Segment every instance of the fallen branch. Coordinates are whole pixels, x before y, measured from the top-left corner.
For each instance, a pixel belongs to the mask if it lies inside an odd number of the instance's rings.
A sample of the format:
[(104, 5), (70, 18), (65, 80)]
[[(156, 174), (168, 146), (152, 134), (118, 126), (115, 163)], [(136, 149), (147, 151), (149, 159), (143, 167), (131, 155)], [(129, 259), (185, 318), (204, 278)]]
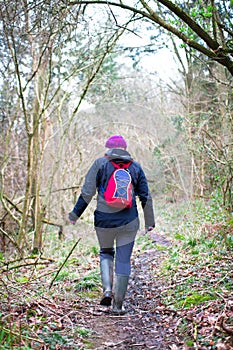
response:
[[(3, 196), (6, 201), (19, 213), (22, 214), (22, 210), (10, 199), (5, 195)], [(42, 221), (43, 223), (54, 226), (59, 227), (61, 229), (62, 226), (63, 225), (52, 222), (48, 219), (44, 218)]]
[(77, 242), (76, 242), (72, 248), (64, 261), (58, 270), (55, 276), (52, 280), (50, 284), (49, 288), (50, 290), (55, 280), (59, 274), (61, 270), (71, 255), (78, 244), (80, 242), (81, 238), (79, 238)]
[[(9, 265), (19, 262), (23, 260), (23, 261), (36, 259), (38, 260), (38, 256), (34, 255), (26, 257), (22, 258), (24, 259), (20, 258), (9, 261), (5, 262), (2, 263), (5, 265)], [(55, 259), (47, 257), (40, 256), (39, 259), (44, 260), (45, 260), (52, 263), (53, 262), (55, 262)]]
[(4, 230), (0, 227), (0, 232), (9, 239), (10, 242), (16, 247), (20, 254), (20, 252), (21, 252), (19, 247), (16, 241)]
[(37, 342), (41, 344), (44, 344), (44, 341), (39, 338), (33, 338), (27, 335), (23, 335), (22, 333), (18, 333), (4, 327), (2, 327), (1, 330), (6, 333), (9, 334), (16, 335), (14, 336), (25, 338), (25, 339)]
[(223, 330), (227, 333), (231, 335), (233, 335), (233, 327), (230, 327), (230, 326), (226, 324), (224, 317), (225, 316), (222, 316), (219, 323)]
[(47, 272), (43, 274), (41, 274), (38, 276), (30, 279), (31, 281), (35, 281), (35, 280), (43, 278), (43, 277), (51, 275), (53, 273), (54, 273), (53, 269), (52, 271)]
[(47, 265), (47, 262), (39, 262), (41, 263), (35, 262), (31, 262), (29, 263), (21, 264), (14, 266), (4, 269), (2, 269), (2, 272), (6, 272), (11, 270), (18, 269), (23, 267), (32, 266), (43, 265)]
[[(30, 266), (47, 265), (47, 264), (55, 262), (55, 260), (51, 258), (41, 257), (38, 258), (38, 256), (29, 256), (29, 257), (22, 259), (16, 259), (11, 261), (3, 262), (0, 263), (2, 265), (1, 267), (1, 271), (2, 273), (7, 272), (11, 270), (18, 269), (24, 267)], [(31, 260), (36, 259), (36, 261), (30, 262), (25, 261), (27, 260)], [(9, 266), (16, 263), (18, 263), (17, 265), (11, 266)], [(23, 259), (24, 263), (22, 261), (21, 265), (20, 263)], [(41, 261), (38, 260), (43, 260)]]

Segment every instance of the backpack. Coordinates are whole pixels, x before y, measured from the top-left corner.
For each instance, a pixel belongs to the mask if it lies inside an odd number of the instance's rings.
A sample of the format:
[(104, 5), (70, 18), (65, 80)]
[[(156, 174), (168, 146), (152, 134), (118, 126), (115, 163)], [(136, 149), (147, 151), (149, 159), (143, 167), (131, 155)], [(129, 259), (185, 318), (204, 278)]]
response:
[(131, 208), (132, 206), (133, 189), (132, 180), (130, 173), (128, 169), (132, 162), (124, 163), (115, 163), (112, 161), (109, 162), (114, 166), (114, 170), (109, 179), (106, 188), (103, 192), (106, 203), (110, 206), (116, 208), (122, 209)]

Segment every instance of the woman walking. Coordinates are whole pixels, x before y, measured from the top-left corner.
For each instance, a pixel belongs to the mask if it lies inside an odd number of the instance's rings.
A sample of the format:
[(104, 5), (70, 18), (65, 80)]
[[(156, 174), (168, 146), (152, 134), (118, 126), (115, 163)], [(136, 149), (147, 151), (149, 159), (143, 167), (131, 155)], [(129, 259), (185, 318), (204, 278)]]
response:
[[(146, 177), (142, 168), (138, 162), (134, 161), (130, 154), (126, 151), (127, 145), (126, 140), (120, 135), (115, 135), (108, 138), (105, 145), (107, 151), (103, 157), (96, 159), (86, 175), (84, 184), (77, 202), (69, 216), (70, 223), (74, 224), (83, 213), (93, 197), (98, 191), (97, 202), (97, 206), (94, 212), (94, 224), (100, 248), (100, 266), (103, 294), (99, 304), (103, 305), (110, 306), (113, 298), (113, 314), (124, 314), (125, 312), (123, 305), (131, 271), (131, 265), (130, 260), (132, 253), (135, 239), (139, 226), (139, 222), (136, 197), (138, 197), (144, 212), (145, 230), (149, 231), (153, 229), (155, 225), (154, 220), (153, 205)], [(114, 280), (114, 292), (113, 289), (113, 278)]]

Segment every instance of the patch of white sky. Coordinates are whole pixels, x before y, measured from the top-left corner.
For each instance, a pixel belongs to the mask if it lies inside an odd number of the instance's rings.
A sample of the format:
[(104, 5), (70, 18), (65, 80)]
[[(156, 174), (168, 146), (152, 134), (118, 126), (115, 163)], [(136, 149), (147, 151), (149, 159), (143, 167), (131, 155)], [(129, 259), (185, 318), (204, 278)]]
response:
[[(131, 49), (142, 48), (151, 44), (150, 36), (156, 36), (158, 37), (157, 41), (154, 41), (153, 52), (141, 54), (139, 65), (145, 73), (154, 74), (160, 79), (165, 81), (165, 82), (178, 77), (178, 64), (173, 51), (171, 44), (169, 41), (168, 35), (162, 34), (158, 35), (158, 26), (148, 21), (137, 20), (132, 22), (127, 28), (124, 33), (119, 39), (118, 43), (125, 48)], [(98, 19), (101, 19), (104, 27), (104, 22), (103, 18), (107, 18), (109, 15), (116, 27), (117, 28), (124, 27), (128, 20), (133, 15), (130, 11), (114, 6), (103, 6), (98, 5), (88, 8), (88, 14), (92, 19), (95, 18), (99, 24)], [(127, 67), (126, 68), (132, 67), (132, 59), (129, 54), (129, 49), (126, 54), (119, 55), (118, 61)], [(184, 57), (184, 53), (181, 48), (179, 54)], [(182, 43), (177, 39), (177, 47)], [(93, 21), (92, 21), (92, 26), (99, 25)]]
[[(172, 52), (172, 48), (161, 46), (158, 42), (158, 46), (154, 45), (153, 49), (153, 52), (149, 52), (141, 55), (139, 66), (141, 67), (143, 71), (147, 72), (150, 74), (155, 74), (161, 79), (165, 81), (169, 81), (171, 79), (175, 79), (178, 75), (178, 63), (176, 62), (174, 53)], [(142, 32), (138, 35), (129, 32), (124, 36), (120, 39), (119, 43), (130, 49), (131, 48), (142, 48), (150, 45), (150, 33), (146, 30), (142, 30)], [(127, 65), (132, 65), (132, 60), (129, 56), (125, 56), (119, 59)]]
[[(152, 47), (153, 51), (146, 53), (142, 53), (139, 64), (142, 73), (154, 76), (154, 79), (158, 79), (166, 83), (170, 83), (173, 80), (179, 79), (178, 67), (179, 67), (178, 63), (176, 62), (174, 53), (172, 49), (171, 42), (169, 44), (169, 37), (163, 34), (158, 35), (158, 27), (148, 21), (139, 21), (134, 21), (128, 26), (123, 35), (119, 38), (118, 45), (126, 49), (117, 58), (122, 67), (125, 72), (129, 71), (133, 64), (132, 58), (130, 56), (129, 49), (143, 48), (151, 44), (151, 37), (156, 36), (157, 38)], [(113, 22), (113, 27), (119, 28), (123, 28), (132, 14), (128, 11), (126, 11), (117, 7), (101, 6), (97, 5), (92, 7), (87, 7), (85, 14), (85, 16), (89, 17), (88, 25), (91, 31), (97, 32), (102, 24), (105, 29), (105, 20), (110, 16)], [(178, 47), (182, 43), (177, 41)], [(85, 101), (82, 102), (82, 108), (85, 104)], [(183, 56), (182, 51), (180, 49), (180, 55)]]

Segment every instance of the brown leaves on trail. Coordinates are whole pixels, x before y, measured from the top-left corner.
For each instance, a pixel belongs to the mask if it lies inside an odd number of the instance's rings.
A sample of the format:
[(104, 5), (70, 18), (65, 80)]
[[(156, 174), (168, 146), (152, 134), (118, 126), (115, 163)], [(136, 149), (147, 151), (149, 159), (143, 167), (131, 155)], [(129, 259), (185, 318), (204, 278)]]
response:
[[(100, 285), (94, 280), (85, 280), (86, 285), (80, 284), (80, 279), (98, 267), (98, 257), (94, 256), (90, 263), (85, 268), (75, 265), (75, 278), (71, 279), (69, 275), (54, 283), (53, 288), (49, 291), (49, 284), (52, 277), (47, 277), (45, 268), (40, 269), (41, 278), (31, 280), (14, 275), (12, 271), (8, 273), (3, 272), (4, 282), (0, 283), (0, 311), (1, 315), (0, 326), (0, 347), (10, 336), (14, 347), (26, 347), (38, 350), (65, 350), (100, 349), (134, 350), (141, 349), (172, 350), (233, 350), (233, 292), (223, 284), (223, 280), (229, 281), (229, 287), (233, 276), (229, 274), (229, 259), (216, 260), (216, 263), (208, 263), (208, 259), (197, 263), (190, 261), (188, 265), (184, 255), (182, 264), (175, 266), (174, 273), (167, 276), (159, 270), (162, 261), (166, 258), (166, 251), (153, 248), (144, 252), (135, 251), (132, 261), (132, 273), (125, 303), (127, 314), (122, 316), (114, 316), (109, 308), (102, 307), (98, 304), (101, 293)], [(167, 246), (168, 242), (160, 235), (153, 234), (153, 239), (161, 246)], [(217, 290), (209, 290), (209, 286), (218, 286)], [(52, 272), (52, 265), (47, 269)], [(77, 284), (83, 287), (77, 289)]]
[(223, 323), (226, 320), (233, 320), (233, 313), (231, 307), (229, 309), (230, 300), (214, 300), (206, 304), (202, 304), (192, 308), (187, 311), (185, 317), (185, 310), (182, 312), (185, 320), (187, 321), (186, 326), (185, 332), (191, 336), (195, 340), (197, 344), (200, 342), (200, 344), (206, 344), (206, 346), (202, 346), (201, 349), (213, 349), (217, 348), (221, 345), (222, 349), (232, 350), (232, 343), (231, 332), (232, 328), (228, 327), (224, 329)]

